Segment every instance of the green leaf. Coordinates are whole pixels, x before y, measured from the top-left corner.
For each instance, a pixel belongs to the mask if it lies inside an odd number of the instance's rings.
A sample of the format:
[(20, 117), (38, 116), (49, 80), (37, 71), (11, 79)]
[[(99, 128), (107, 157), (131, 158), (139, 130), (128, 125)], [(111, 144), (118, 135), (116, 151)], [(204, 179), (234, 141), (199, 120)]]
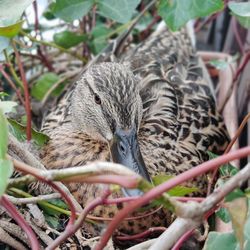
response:
[(0, 110), (0, 141), (0, 159), (5, 159), (7, 151), (8, 145), (8, 131), (7, 122), (5, 117), (1, 109)]
[[(31, 95), (38, 100), (41, 101), (46, 94), (52, 86), (60, 80), (60, 77), (53, 73), (45, 73), (37, 80), (36, 84), (32, 87), (31, 91)], [(60, 94), (64, 87), (64, 84), (62, 83), (52, 92), (52, 96), (57, 96)]]
[(14, 107), (17, 106), (17, 103), (12, 101), (1, 101), (0, 99), (0, 108), (3, 112), (4, 114), (6, 113), (15, 111)]
[(223, 250), (236, 250), (237, 244), (237, 240), (234, 234), (232, 233), (224, 233), (214, 232), (210, 232), (205, 243), (203, 250), (216, 250), (214, 249)]
[[(26, 127), (23, 125), (19, 123), (14, 120), (10, 119), (8, 119), (10, 131), (19, 141), (25, 141), (26, 139)], [(49, 137), (46, 135), (33, 129), (32, 130), (32, 140), (39, 146), (41, 146), (49, 140)]]
[(53, 13), (53, 11), (52, 11), (55, 6), (55, 2), (52, 2), (43, 13), (43, 16), (48, 20), (52, 20), (56, 18)]
[[(230, 177), (234, 175), (240, 171), (236, 167), (229, 163), (223, 165), (219, 168), (220, 176), (223, 177)], [(219, 156), (209, 151), (207, 151), (208, 155), (210, 160), (213, 159), (217, 158)]]
[(216, 214), (223, 222), (227, 223), (231, 221), (230, 215), (227, 209), (223, 207), (222, 206), (219, 210), (219, 211), (216, 212)]
[(52, 216), (46, 213), (44, 213), (45, 219), (49, 226), (53, 228), (54, 229), (59, 229), (60, 223), (59, 223), (60, 221), (58, 217), (59, 216)]
[(160, 3), (158, 7), (158, 13), (165, 21), (169, 28), (173, 31), (180, 29), (188, 21), (198, 17), (204, 17), (216, 12), (223, 10), (224, 5), (222, 0), (208, 0), (204, 1), (200, 0), (160, 0)]
[(97, 3), (98, 9), (99, 9), (98, 13), (103, 16), (114, 20), (121, 23), (126, 23), (131, 19), (134, 12), (136, 8), (140, 2), (140, 0), (98, 0)]
[(246, 28), (250, 28), (250, 2), (238, 2), (230, 1), (228, 4), (229, 9), (233, 12), (232, 13), (237, 19), (240, 23), (240, 24)]
[(108, 43), (107, 39), (109, 35), (110, 29), (105, 26), (106, 25), (100, 24), (102, 25), (98, 25), (92, 30), (91, 34), (93, 38), (93, 39), (89, 45), (91, 49), (94, 54), (98, 54), (102, 49), (106, 47)]
[(227, 202), (234, 201), (232, 200), (237, 199), (241, 197), (245, 197), (245, 195), (243, 191), (242, 191), (238, 188), (235, 189), (225, 197), (225, 201)]
[(6, 26), (11, 25), (17, 22), (20, 18), (25, 10), (34, 0), (20, 0), (16, 1), (4, 0), (0, 0), (0, 26)]
[[(181, 197), (192, 193), (195, 192), (199, 191), (199, 189), (195, 187), (187, 187), (179, 185), (173, 188), (166, 192), (170, 195), (173, 196), (179, 196)], [(165, 175), (158, 175), (152, 178), (152, 180), (154, 185), (156, 186), (161, 184), (165, 182), (174, 177), (175, 176)]]
[(8, 159), (0, 159), (0, 174), (1, 178), (0, 185), (0, 198), (3, 195), (5, 191), (8, 184), (8, 180), (11, 175), (12, 175), (13, 171), (13, 166), (12, 161), (11, 161)]
[(54, 34), (53, 38), (55, 43), (60, 46), (65, 48), (68, 49), (77, 45), (82, 42), (86, 41), (87, 39), (87, 35), (79, 35), (73, 32), (68, 31), (64, 31), (59, 33)]
[(217, 69), (222, 70), (222, 69), (226, 69), (229, 65), (229, 63), (227, 61), (223, 60), (210, 60), (209, 63), (211, 65)]
[(7, 38), (11, 38), (17, 35), (22, 28), (22, 23), (23, 25), (24, 20), (20, 20), (22, 21), (19, 21), (14, 24), (3, 27), (0, 27), (0, 36), (7, 37)]
[(244, 229), (247, 217), (248, 209), (248, 205), (247, 198), (245, 197), (242, 197), (238, 198), (233, 200), (233, 201), (225, 203), (226, 206), (230, 214), (232, 223), (234, 230), (236, 236), (239, 242), (241, 250), (242, 249), (243, 250), (244, 242)]
[(77, 19), (79, 19), (86, 15), (92, 7), (94, 3), (94, 0), (57, 0), (54, 6), (52, 6), (52, 11), (55, 16), (62, 19), (67, 22), (71, 22)]
[(63, 200), (59, 199), (52, 199), (48, 201), (50, 203), (56, 206), (64, 209), (68, 209), (68, 206), (67, 205)]

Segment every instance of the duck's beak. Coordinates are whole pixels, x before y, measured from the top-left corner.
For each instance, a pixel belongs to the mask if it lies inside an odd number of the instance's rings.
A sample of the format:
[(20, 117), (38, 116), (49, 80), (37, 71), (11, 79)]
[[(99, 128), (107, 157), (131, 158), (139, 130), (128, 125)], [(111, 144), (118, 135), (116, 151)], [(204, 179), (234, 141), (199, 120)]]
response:
[[(137, 138), (137, 134), (136, 129), (124, 130), (117, 128), (114, 134), (114, 136), (110, 146), (113, 162), (121, 164), (127, 167), (140, 175), (147, 180), (151, 182), (150, 177), (147, 170), (141, 154)], [(123, 189), (124, 194), (127, 196), (138, 196), (143, 194), (140, 190), (136, 189)]]

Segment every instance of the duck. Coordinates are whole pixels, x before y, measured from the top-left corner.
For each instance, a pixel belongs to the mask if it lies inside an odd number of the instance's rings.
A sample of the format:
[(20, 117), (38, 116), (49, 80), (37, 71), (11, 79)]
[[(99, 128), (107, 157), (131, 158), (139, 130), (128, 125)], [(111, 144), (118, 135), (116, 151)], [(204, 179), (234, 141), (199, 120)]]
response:
[[(57, 169), (83, 165), (89, 162), (98, 161), (110, 161), (122, 164), (151, 182), (153, 177), (162, 174), (175, 176), (208, 160), (208, 150), (218, 154), (224, 151), (229, 141), (228, 133), (221, 114), (217, 111), (215, 97), (207, 76), (206, 70), (193, 45), (187, 27), (172, 33), (168, 28), (164, 27), (152, 34), (149, 38), (127, 51), (121, 56), (115, 60), (93, 64), (86, 69), (73, 86), (58, 102), (44, 118), (41, 131), (51, 138), (39, 153), (43, 164), (50, 169)], [(141, 232), (152, 226), (162, 226), (170, 223), (171, 219), (166, 215), (166, 211), (158, 210), (154, 213), (149, 211), (135, 211), (132, 215), (138, 219), (124, 221), (121, 225), (120, 229), (122, 233), (131, 234)], [(95, 185), (72, 183), (67, 186), (83, 207), (90, 201), (99, 196), (103, 189), (102, 185)], [(93, 216), (111, 219), (124, 205), (100, 206), (93, 211)], [(205, 196), (208, 184), (208, 175), (203, 175), (192, 180), (184, 185), (198, 187), (196, 195)], [(141, 191), (136, 189), (123, 189), (112, 195), (113, 197), (141, 195)]]

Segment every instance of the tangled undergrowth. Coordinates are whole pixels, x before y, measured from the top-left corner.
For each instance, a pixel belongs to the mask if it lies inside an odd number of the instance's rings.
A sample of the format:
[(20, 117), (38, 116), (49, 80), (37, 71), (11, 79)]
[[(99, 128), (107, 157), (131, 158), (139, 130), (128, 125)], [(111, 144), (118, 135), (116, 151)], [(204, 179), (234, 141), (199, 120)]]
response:
[[(250, 249), (249, 189), (243, 185), (250, 179), (250, 164), (236, 168), (233, 161), (250, 156), (250, 147), (240, 145), (240, 149), (232, 149), (248, 121), (250, 114), (246, 115), (239, 127), (235, 95), (240, 91), (240, 81), (244, 76), (250, 57), (249, 48), (239, 30), (245, 30), (239, 24), (249, 28), (249, 3), (238, 3), (226, 1), (212, 1), (208, 0), (203, 3), (192, 0), (185, 1), (111, 1), (57, 1), (49, 5), (43, 15), (47, 20), (46, 24), (40, 22), (38, 1), (22, 1), (16, 6), (3, 0), (4, 9), (10, 8), (10, 14), (0, 12), (0, 39), (1, 59), (0, 70), (1, 76), (0, 129), (0, 241), (16, 249), (25, 249), (29, 246), (33, 249), (54, 249), (58, 246), (72, 248), (80, 245), (102, 250), (107, 245), (112, 249), (111, 238), (119, 224), (123, 220), (136, 209), (151, 202), (166, 207), (176, 215), (176, 219), (167, 229), (162, 227), (148, 228), (142, 233), (130, 236), (122, 234), (114, 236), (120, 241), (128, 241), (135, 240), (138, 244), (130, 249), (178, 249), (190, 235), (199, 233), (196, 229), (204, 223), (204, 235), (199, 238), (206, 239), (204, 249), (210, 249), (224, 245), (231, 249)], [(211, 160), (200, 165), (175, 177), (158, 176), (153, 186), (123, 166), (112, 163), (93, 163), (80, 167), (61, 170), (47, 170), (37, 158), (34, 152), (48, 140), (47, 136), (38, 132), (43, 114), (70, 85), (88, 63), (106, 60), (110, 56), (122, 54), (132, 42), (138, 43), (147, 38), (162, 18), (172, 30), (177, 30), (190, 19), (197, 18), (195, 24), (197, 35), (227, 12), (229, 7), (232, 13), (231, 21), (232, 29), (240, 56), (231, 56), (225, 53), (204, 52), (200, 53), (216, 85), (218, 105), (225, 118), (232, 140), (224, 154), (220, 157), (209, 152)], [(96, 206), (124, 203), (124, 208), (115, 215), (101, 236), (93, 237), (84, 231), (77, 231), (91, 223), (97, 223), (90, 213)], [(63, 183), (67, 182), (98, 183), (109, 184), (101, 196), (95, 199), (82, 209)], [(208, 172), (213, 172), (206, 197), (184, 197), (194, 191), (180, 186), (183, 182)], [(138, 188), (146, 193), (141, 197), (110, 199), (110, 195), (118, 186), (129, 188)], [(51, 194), (35, 195), (30, 187), (38, 182), (44, 183), (53, 190)], [(209, 231), (206, 223), (210, 217), (215, 220), (218, 228), (222, 220), (226, 225), (221, 232)], [(30, 23), (28, 11), (23, 11), (33, 2), (34, 23)], [(53, 41), (44, 39), (53, 28)], [(161, 234), (158, 238), (150, 239), (150, 234)], [(47, 24), (56, 20), (56, 27)], [(212, 223), (210, 218), (210, 228), (216, 228)], [(216, 190), (211, 191), (216, 182)], [(183, 9), (188, 13), (182, 14)]]

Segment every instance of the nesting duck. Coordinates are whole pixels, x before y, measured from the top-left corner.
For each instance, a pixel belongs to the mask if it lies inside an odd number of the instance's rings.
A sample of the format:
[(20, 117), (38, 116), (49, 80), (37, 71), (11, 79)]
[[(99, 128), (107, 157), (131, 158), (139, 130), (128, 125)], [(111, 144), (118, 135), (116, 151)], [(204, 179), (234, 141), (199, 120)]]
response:
[[(190, 38), (185, 29), (179, 32), (172, 33), (165, 28), (155, 32), (149, 39), (129, 51), (115, 62), (105, 62), (90, 66), (76, 83), (72, 91), (62, 98), (57, 105), (43, 121), (42, 131), (50, 136), (50, 140), (41, 152), (41, 157), (46, 167), (51, 168), (62, 168), (83, 165), (91, 161), (112, 161), (123, 164), (148, 180), (153, 176), (158, 174), (177, 175), (195, 166), (208, 159), (207, 150), (218, 153), (224, 150), (228, 142), (228, 135), (222, 118), (216, 109), (213, 93), (204, 76), (207, 74), (191, 44)], [(83, 206), (90, 200), (99, 195), (100, 187), (80, 184), (70, 184), (69, 188)], [(207, 176), (202, 176), (185, 185), (194, 185), (198, 188), (201, 195), (205, 195), (207, 184)], [(139, 229), (144, 230), (152, 225), (160, 225), (162, 221), (162, 214), (158, 220), (147, 218)], [(110, 208), (96, 210), (96, 216), (111, 217), (116, 212)], [(140, 191), (134, 190), (124, 190), (125, 195), (138, 195)], [(126, 232), (135, 233), (135, 221)]]

